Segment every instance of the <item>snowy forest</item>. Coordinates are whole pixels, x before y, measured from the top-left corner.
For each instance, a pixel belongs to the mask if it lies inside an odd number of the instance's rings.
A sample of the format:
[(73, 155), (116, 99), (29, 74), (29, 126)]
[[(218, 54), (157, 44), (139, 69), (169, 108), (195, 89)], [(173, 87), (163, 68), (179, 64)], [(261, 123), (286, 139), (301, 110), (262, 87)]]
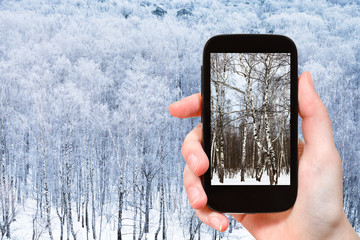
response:
[(182, 174), (185, 163), (180, 152), (182, 142), (189, 131), (199, 123), (200, 119), (176, 119), (171, 117), (167, 110), (170, 103), (200, 91), (200, 68), (204, 44), (213, 35), (227, 33), (266, 33), (283, 34), (293, 39), (297, 46), (299, 55), (299, 72), (307, 70), (312, 73), (317, 91), (328, 109), (332, 121), (336, 145), (343, 162), (344, 192), (344, 208), (351, 224), (360, 232), (360, 133), (359, 95), (360, 77), (360, 7), (358, 1), (335, 0), (326, 1), (274, 0), (201, 1), (183, 0), (162, 1), (142, 0), (78, 0), (74, 1), (44, 0), (0, 0), (0, 230), (2, 239), (184, 239), (254, 239), (241, 225), (231, 218), (229, 230), (220, 234), (200, 222), (188, 202), (182, 181)]
[[(210, 53), (211, 109), (211, 120), (212, 124), (211, 143), (211, 184), (216, 185), (217, 183), (229, 185), (254, 184), (253, 180), (262, 185), (290, 185), (290, 53)], [(264, 171), (267, 176), (264, 182)]]

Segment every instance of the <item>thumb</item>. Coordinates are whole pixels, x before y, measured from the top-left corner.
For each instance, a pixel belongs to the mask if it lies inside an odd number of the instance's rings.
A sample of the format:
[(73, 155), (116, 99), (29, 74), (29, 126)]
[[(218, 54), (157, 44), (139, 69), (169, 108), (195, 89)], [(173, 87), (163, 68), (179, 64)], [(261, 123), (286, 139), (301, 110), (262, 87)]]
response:
[(334, 143), (331, 122), (329, 118), (328, 112), (318, 95), (315, 91), (314, 83), (309, 72), (304, 72), (300, 77), (298, 83), (298, 87), (299, 113), (302, 119), (302, 130), (304, 139), (306, 145), (310, 146), (310, 145), (318, 149), (323, 149), (327, 147), (334, 147)]

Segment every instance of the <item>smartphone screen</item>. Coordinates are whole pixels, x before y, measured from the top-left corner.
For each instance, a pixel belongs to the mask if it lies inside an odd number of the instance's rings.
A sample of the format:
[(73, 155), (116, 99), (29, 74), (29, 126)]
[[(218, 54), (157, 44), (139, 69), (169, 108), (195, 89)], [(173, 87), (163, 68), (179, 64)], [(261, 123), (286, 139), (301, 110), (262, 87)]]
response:
[(295, 44), (290, 38), (281, 35), (253, 34), (231, 34), (229, 35), (218, 35), (209, 39), (204, 46), (202, 66), (202, 111), (203, 147), (209, 161), (209, 168), (202, 177), (202, 183), (208, 198), (207, 205), (210, 209), (221, 212), (236, 213), (254, 213), (283, 211), (290, 208), (296, 201), (298, 182), (298, 136), (298, 99), (297, 88), (298, 84), (297, 51)]
[(211, 131), (211, 185), (290, 185), (290, 71), (290, 53), (210, 53)]

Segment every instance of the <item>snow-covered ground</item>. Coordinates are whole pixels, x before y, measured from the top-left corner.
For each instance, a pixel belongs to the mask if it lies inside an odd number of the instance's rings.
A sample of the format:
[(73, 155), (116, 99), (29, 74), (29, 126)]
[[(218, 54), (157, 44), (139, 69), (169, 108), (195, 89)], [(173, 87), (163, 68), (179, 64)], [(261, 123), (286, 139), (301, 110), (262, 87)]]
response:
[[(18, 207), (17, 212), (16, 221), (11, 224), (11, 240), (24, 240), (33, 239), (33, 220), (36, 210), (36, 201), (27, 200), (24, 205), (24, 207)], [(117, 239), (117, 224), (116, 209), (114, 208), (111, 215), (103, 215), (102, 220), (100, 215), (96, 217), (96, 239), (111, 240)], [(167, 232), (166, 239), (173, 240), (181, 240), (185, 239), (189, 236), (187, 228), (188, 222), (184, 223), (180, 223), (184, 220), (178, 217), (182, 215), (177, 211), (172, 213), (167, 214), (168, 221), (166, 229)], [(133, 214), (129, 209), (123, 213), (123, 225), (122, 234), (123, 240), (129, 240), (133, 239)], [(247, 230), (237, 223), (232, 232), (227, 231), (223, 234), (225, 239), (234, 240), (236, 239), (249, 240), (255, 239), (249, 234)], [(42, 219), (39, 215), (35, 223), (35, 239), (40, 240), (50, 239), (46, 225), (46, 215), (44, 212)], [(72, 215), (74, 224), (74, 231), (78, 240), (92, 239), (92, 232), (90, 231), (87, 239), (86, 228), (82, 228), (81, 223), (77, 221), (77, 215), (75, 210)], [(143, 239), (153, 240), (155, 238), (155, 234), (157, 227), (158, 219), (153, 219), (154, 217), (160, 215), (156, 209), (152, 209), (150, 216), (150, 233), (142, 238)], [(51, 226), (54, 239), (60, 239), (60, 222), (57, 216), (54, 207), (51, 210)], [(201, 239), (211, 239), (212, 237), (211, 232), (207, 226), (203, 225), (201, 227)], [(65, 221), (63, 235), (65, 240), (67, 235), (66, 223)], [(159, 239), (163, 238), (160, 231), (158, 238)], [(91, 225), (91, 211), (89, 222)], [(101, 238), (100, 235), (100, 223), (101, 225)], [(108, 210), (111, 206), (105, 206)], [(71, 240), (72, 238), (71, 233), (69, 233)]]
[[(270, 181), (269, 177), (265, 171), (261, 179), (261, 182), (257, 181), (256, 180), (256, 179), (245, 176), (245, 181), (243, 182), (240, 181), (241, 177), (240, 172), (233, 177), (234, 178), (224, 177), (224, 183), (220, 183), (217, 173), (214, 173), (211, 182), (212, 185), (270, 185)], [(289, 175), (283, 174), (282, 173), (278, 179), (278, 185), (290, 185), (290, 173)]]

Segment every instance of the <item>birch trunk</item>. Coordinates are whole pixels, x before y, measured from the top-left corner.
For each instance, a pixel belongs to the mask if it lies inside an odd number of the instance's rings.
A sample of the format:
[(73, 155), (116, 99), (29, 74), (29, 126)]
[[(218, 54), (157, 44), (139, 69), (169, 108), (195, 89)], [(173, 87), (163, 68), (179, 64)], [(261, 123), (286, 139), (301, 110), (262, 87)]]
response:
[(250, 92), (251, 86), (251, 82), (249, 77), (247, 80), (247, 86), (245, 100), (245, 106), (246, 104), (245, 110), (246, 108), (245, 117), (245, 121), (244, 126), (242, 146), (241, 165), (241, 181), (244, 182), (245, 180), (244, 176), (245, 174), (245, 164), (247, 140), (247, 130), (249, 122), (249, 106), (248, 106), (250, 101), (249, 101), (251, 97), (250, 98), (251, 90)]
[(52, 240), (54, 239), (53, 236), (51, 228), (51, 221), (50, 216), (51, 212), (48, 185), (47, 172), (45, 158), (45, 149), (44, 136), (43, 129), (42, 126), (40, 131), (41, 135), (41, 139), (42, 159), (43, 175), (44, 181), (45, 201), (45, 205), (47, 217), (47, 223), (46, 227), (47, 227), (50, 239)]
[[(158, 239), (158, 235), (161, 229), (162, 222), (163, 218), (164, 210), (164, 190), (163, 179), (161, 179), (160, 186), (160, 209), (159, 218), (158, 227), (155, 233), (155, 235), (154, 239), (156, 240)], [(163, 230), (163, 239), (166, 239), (165, 233)]]
[[(77, 177), (78, 177), (77, 186), (77, 194), (76, 192), (77, 198), (77, 221), (80, 222), (81, 216), (83, 216), (84, 215), (80, 213), (84, 213), (81, 211), (83, 204), (82, 205), (82, 200), (83, 192), (82, 194), (83, 189), (82, 184), (82, 179), (83, 175), (82, 168), (82, 163), (80, 163), (78, 167), (79, 169), (79, 173)], [(83, 220), (82, 222), (82, 227), (84, 227)]]
[(264, 117), (264, 121), (265, 135), (268, 151), (267, 150), (267, 155), (269, 158), (270, 163), (268, 164), (270, 167), (269, 171), (270, 185), (274, 185), (275, 183), (276, 167), (276, 159), (274, 150), (270, 134), (270, 124), (268, 114), (268, 107), (269, 101), (268, 97), (269, 87), (269, 71), (266, 59), (265, 61), (265, 73), (264, 98), (263, 105)]
[(247, 133), (247, 119), (244, 125), (243, 136), (242, 148), (241, 163), (241, 182), (244, 182), (245, 180), (245, 175), (246, 169), (245, 165), (246, 157)]
[(212, 167), (211, 172), (211, 180), (213, 177), (213, 173), (216, 172), (217, 172), (216, 164), (217, 162), (217, 156), (218, 150), (217, 152), (216, 137), (216, 131), (215, 133), (214, 131), (213, 136), (211, 147), (211, 169)]
[(84, 207), (83, 214), (85, 214), (85, 220), (84, 218), (86, 229), (86, 239), (88, 240), (89, 238), (90, 227), (89, 224), (89, 215), (88, 211), (89, 197), (89, 191), (90, 173), (89, 158), (91, 146), (90, 148), (90, 142), (89, 135), (87, 129), (85, 129), (85, 139), (86, 143), (85, 156), (85, 163), (84, 176), (85, 190), (84, 203)]
[(122, 216), (123, 202), (123, 198), (124, 194), (121, 187), (120, 188), (118, 192), (119, 196), (117, 197), (119, 198), (118, 203), (118, 218), (117, 235), (117, 239), (120, 240), (122, 239), (121, 228), (122, 230)]
[[(267, 153), (267, 149), (263, 146), (260, 139), (259, 139), (257, 126), (256, 125), (256, 118), (257, 120), (256, 112), (256, 108), (252, 91), (252, 88), (250, 84), (249, 87), (249, 93), (250, 99), (249, 97), (250, 103), (250, 105), (252, 109), (251, 114), (253, 121), (253, 128), (254, 138), (257, 145), (258, 146), (258, 150), (264, 153)], [(251, 79), (248, 79), (248, 83), (250, 80)], [(250, 78), (250, 77), (251, 76), (247, 77)]]
[(72, 214), (71, 191), (71, 182), (72, 184), (71, 177), (71, 171), (72, 171), (70, 163), (71, 155), (71, 151), (68, 141), (66, 141), (66, 172), (67, 198), (67, 206), (68, 212), (67, 210), (68, 229), (69, 227), (74, 240), (76, 240), (76, 235), (74, 231), (73, 224)]
[(95, 206), (95, 198), (94, 181), (94, 159), (92, 158), (89, 160), (91, 161), (90, 172), (90, 183), (91, 193), (92, 211), (92, 217), (91, 222), (93, 239), (95, 240), (96, 238), (96, 223)]
[(221, 105), (220, 98), (220, 88), (219, 84), (215, 84), (216, 91), (217, 107), (216, 106), (217, 112), (216, 111), (217, 116), (215, 117), (214, 126), (216, 126), (216, 132), (213, 136), (213, 140), (215, 143), (215, 159), (217, 168), (217, 172), (219, 179), (219, 180), (222, 184), (224, 180), (224, 161), (223, 156), (224, 158), (223, 151), (223, 145), (222, 147), (223, 141), (223, 137), (222, 130), (223, 132), (222, 123)]
[[(65, 190), (65, 181), (63, 176), (63, 172), (64, 172), (62, 169), (63, 167), (59, 159), (58, 169), (59, 169), (58, 173), (59, 177), (59, 183), (61, 187), (59, 191), (60, 191), (56, 198), (55, 197), (56, 212), (59, 219), (60, 225), (60, 240), (63, 240), (63, 231), (66, 214), (66, 209)], [(59, 203), (58, 196), (60, 196), (60, 206)], [(61, 159), (61, 156), (58, 158)], [(60, 207), (60, 212), (59, 210)]]
[[(225, 100), (225, 96), (224, 98), (225, 92), (224, 85), (221, 85), (220, 88), (221, 91), (219, 111), (219, 133), (220, 139), (219, 143), (220, 151), (220, 165), (222, 180), (221, 182), (223, 182), (225, 171), (225, 157), (224, 153), (225, 149), (224, 129), (224, 120)], [(225, 82), (225, 77), (223, 77), (223, 81)], [(224, 67), (224, 75), (225, 73), (225, 65)]]
[(255, 162), (256, 150), (256, 144), (253, 144), (252, 154), (251, 165), (252, 163), (251, 170), (251, 177), (254, 178), (256, 177), (256, 170), (255, 172), (256, 166)]
[(152, 174), (150, 173), (149, 172), (146, 176), (145, 196), (145, 214), (144, 229), (144, 233), (149, 233), (149, 224), (150, 206), (150, 196), (151, 190), (152, 176), (148, 176)]
[(1, 193), (2, 199), (1, 206), (2, 204), (3, 221), (3, 225), (1, 226), (2, 236), (6, 235), (7, 238), (10, 238), (10, 225), (9, 208), (10, 210), (9, 196), (10, 188), (8, 182), (9, 181), (6, 177), (6, 154), (5, 156), (6, 148), (5, 127), (4, 119), (2, 117), (1, 119), (1, 139), (2, 143), (1, 152), (2, 157), (1, 162), (1, 181), (2, 179), (1, 186)]
[[(117, 236), (118, 240), (122, 240), (122, 235), (121, 231), (122, 227), (122, 216), (124, 201), (125, 188), (124, 185), (124, 175), (127, 169), (127, 164), (129, 156), (128, 149), (129, 145), (130, 147), (131, 130), (130, 128), (129, 130), (127, 144), (127, 146), (125, 156), (123, 163), (124, 164), (121, 164), (120, 157), (120, 150), (118, 144), (115, 143), (115, 139), (114, 138), (109, 131), (116, 153), (117, 162), (120, 174), (119, 178), (118, 197), (118, 219), (117, 232)], [(120, 135), (118, 131), (118, 138), (119, 136)]]
[(224, 155), (225, 147), (224, 129), (225, 99), (225, 87), (228, 76), (228, 71), (229, 69), (227, 56), (224, 52), (224, 54), (217, 54), (211, 55), (211, 74), (211, 80), (214, 84), (216, 96), (216, 103), (212, 105), (216, 105), (214, 115), (213, 113), (214, 125), (216, 132), (213, 136), (213, 140), (216, 144), (215, 149), (215, 154), (216, 168), (219, 180), (222, 184), (224, 180), (225, 168), (225, 153)]
[(139, 142), (138, 129), (137, 122), (135, 119), (135, 168), (133, 174), (133, 202), (134, 206), (133, 225), (133, 240), (136, 240), (137, 221), (137, 202), (136, 191), (138, 187), (138, 183), (137, 179), (138, 175), (138, 152)]

